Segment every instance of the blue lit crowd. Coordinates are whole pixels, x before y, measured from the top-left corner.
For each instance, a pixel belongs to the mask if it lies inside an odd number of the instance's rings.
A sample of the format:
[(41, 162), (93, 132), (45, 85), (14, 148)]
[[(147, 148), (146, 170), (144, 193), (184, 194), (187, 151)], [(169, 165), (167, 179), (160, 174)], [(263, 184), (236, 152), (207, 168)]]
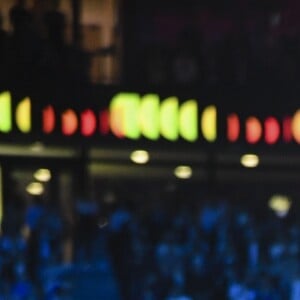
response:
[(5, 214), (1, 225), (0, 246), (0, 300), (21, 299), (67, 299), (70, 283), (64, 274), (64, 266), (62, 262), (62, 240), (64, 233), (63, 220), (57, 211), (51, 206), (45, 206), (39, 197), (33, 199), (28, 207), (24, 207), (24, 203), (18, 203), (13, 200), (5, 209)]
[(193, 195), (186, 195), (180, 204), (176, 203), (176, 195), (168, 204), (154, 200), (147, 210), (135, 211), (125, 206), (116, 210), (112, 215), (110, 226), (111, 230), (110, 251), (115, 268), (116, 275), (120, 283), (120, 287), (125, 299), (202, 300), (219, 300), (223, 299), (234, 300), (297, 300), (300, 296), (300, 226), (294, 211), (285, 216), (278, 216), (265, 205), (252, 202), (245, 204), (241, 198), (239, 202), (234, 202), (229, 198), (220, 197), (208, 198), (197, 201), (186, 203)]
[(103, 258), (112, 268), (115, 280), (119, 288), (121, 299), (127, 300), (215, 300), (298, 300), (300, 296), (300, 228), (298, 212), (298, 203), (293, 202), (288, 212), (278, 214), (271, 210), (266, 199), (249, 197), (210, 193), (200, 193), (202, 187), (187, 189), (183, 192), (177, 187), (172, 186), (171, 190), (154, 193), (149, 189), (147, 195), (133, 192), (128, 194), (115, 192), (117, 196), (103, 197), (99, 203), (79, 202), (76, 214), (77, 224), (73, 229), (74, 255), (72, 264), (63, 264), (63, 241), (70, 233), (64, 218), (54, 207), (44, 205), (40, 198), (34, 198), (28, 207), (20, 212), (20, 203), (7, 207), (0, 237), (0, 299), (32, 299), (63, 300), (72, 299), (72, 274), (76, 266), (92, 267), (94, 262), (92, 257), (97, 250), (95, 243), (100, 234), (106, 250)]

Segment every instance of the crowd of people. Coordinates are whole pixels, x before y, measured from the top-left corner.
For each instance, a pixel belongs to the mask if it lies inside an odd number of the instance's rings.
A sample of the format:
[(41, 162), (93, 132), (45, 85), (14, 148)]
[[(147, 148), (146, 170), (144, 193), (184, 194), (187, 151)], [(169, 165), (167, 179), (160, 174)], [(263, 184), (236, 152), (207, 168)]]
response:
[[(149, 181), (147, 187), (141, 185), (140, 191), (132, 187), (131, 192), (127, 184), (126, 192), (117, 188), (107, 193), (97, 202), (78, 200), (74, 207), (75, 225), (70, 227), (58, 208), (50, 202), (45, 203), (42, 197), (33, 197), (26, 206), (24, 202), (8, 201), (5, 207), (5, 213), (1, 228), (0, 241), (0, 299), (71, 299), (72, 287), (72, 277), (67, 274), (74, 271), (75, 266), (89, 267), (96, 263), (93, 256), (106, 261), (112, 268), (122, 299), (127, 300), (206, 300), (298, 300), (300, 296), (300, 239), (299, 204), (294, 200), (290, 209), (283, 214), (278, 214), (268, 206), (268, 199), (258, 192), (256, 196), (251, 192), (236, 194), (230, 188), (223, 192), (207, 191), (200, 184), (183, 186), (171, 184), (162, 187), (153, 185)], [(63, 242), (72, 230), (74, 253), (73, 260), (66, 264), (63, 260)], [(100, 237), (105, 251), (95, 254), (99, 249), (95, 242)]]
[(67, 265), (63, 263), (62, 256), (62, 242), (65, 231), (62, 218), (59, 212), (52, 204), (46, 205), (41, 197), (36, 196), (31, 199), (27, 206), (25, 201), (14, 199), (5, 205), (5, 212), (3, 220), (1, 224), (0, 241), (0, 299), (13, 299), (17, 300), (26, 299), (66, 299), (70, 290), (70, 283), (65, 275)]
[(227, 198), (223, 195), (197, 196), (191, 192), (178, 201), (177, 191), (166, 201), (166, 197), (153, 199), (147, 204), (134, 205), (134, 209), (126, 205), (117, 208), (111, 215), (109, 227), (109, 250), (124, 299), (154, 300), (158, 299), (171, 300), (215, 300), (281, 300), (295, 300), (300, 298), (300, 227), (295, 206), (287, 215), (277, 215), (268, 207), (266, 199), (257, 199), (253, 200)]

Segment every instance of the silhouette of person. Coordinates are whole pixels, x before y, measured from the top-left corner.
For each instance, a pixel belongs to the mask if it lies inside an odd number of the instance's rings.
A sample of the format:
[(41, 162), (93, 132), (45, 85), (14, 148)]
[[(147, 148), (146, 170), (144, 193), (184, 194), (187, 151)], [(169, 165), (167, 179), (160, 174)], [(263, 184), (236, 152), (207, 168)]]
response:
[(4, 84), (3, 83), (5, 79), (7, 69), (6, 62), (8, 42), (8, 34), (3, 28), (3, 21), (2, 16), (0, 11), (0, 63), (2, 71), (0, 74), (0, 83)]
[(22, 33), (28, 30), (28, 26), (30, 26), (30, 23), (32, 19), (30, 12), (26, 9), (25, 2), (24, 0), (17, 0), (16, 5), (12, 6), (9, 12), (10, 21), (13, 28), (14, 34), (18, 33)]
[(1, 12), (0, 13), (0, 51), (3, 51), (4, 46), (4, 42), (5, 43), (7, 42), (8, 34), (3, 28), (3, 18)]
[(25, 216), (25, 223), (29, 230), (29, 236), (27, 242), (27, 265), (29, 276), (32, 282), (36, 282), (38, 278), (37, 273), (39, 264), (40, 252), (40, 229), (43, 219), (45, 215), (45, 208), (42, 199), (38, 196), (34, 196), (31, 203), (27, 209)]
[(45, 13), (43, 18), (46, 31), (46, 37), (49, 44), (53, 47), (58, 50), (62, 48), (65, 44), (64, 40), (65, 24), (65, 15), (61, 12), (59, 10), (59, 0), (54, 0), (50, 2), (52, 3), (51, 8), (47, 11)]
[(9, 12), (10, 21), (12, 26), (12, 34), (9, 43), (9, 56), (7, 57), (9, 62), (9, 68), (11, 71), (11, 75), (14, 82), (23, 82), (25, 83), (32, 82), (33, 77), (40, 58), (41, 45), (41, 41), (34, 29), (33, 14), (26, 8), (24, 0), (17, 0), (16, 4), (12, 6)]

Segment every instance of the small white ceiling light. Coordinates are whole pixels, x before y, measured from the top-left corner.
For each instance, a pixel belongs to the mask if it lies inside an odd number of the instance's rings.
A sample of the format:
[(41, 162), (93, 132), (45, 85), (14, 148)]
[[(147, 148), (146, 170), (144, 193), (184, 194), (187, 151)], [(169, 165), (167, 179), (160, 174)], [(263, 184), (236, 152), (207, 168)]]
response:
[(268, 204), (270, 209), (274, 211), (275, 214), (279, 217), (285, 217), (288, 213), (292, 204), (292, 202), (288, 196), (278, 194), (274, 194), (270, 199)]
[(131, 153), (130, 158), (134, 163), (140, 164), (144, 164), (148, 162), (149, 160), (149, 153), (147, 151), (143, 150), (136, 150)]
[(244, 167), (251, 168), (257, 167), (259, 163), (259, 157), (257, 155), (253, 154), (246, 154), (241, 157), (240, 162)]
[(43, 168), (36, 170), (36, 171), (33, 176), (34, 176), (35, 179), (41, 182), (48, 182), (51, 178), (51, 174), (50, 170), (45, 168)]
[(43, 185), (39, 182), (31, 182), (31, 183), (27, 185), (26, 190), (30, 195), (39, 195), (43, 194), (44, 190), (44, 189)]
[(191, 177), (192, 175), (192, 168), (190, 166), (186, 166), (182, 165), (181, 166), (177, 166), (174, 171), (174, 175), (178, 178), (183, 179), (187, 179)]

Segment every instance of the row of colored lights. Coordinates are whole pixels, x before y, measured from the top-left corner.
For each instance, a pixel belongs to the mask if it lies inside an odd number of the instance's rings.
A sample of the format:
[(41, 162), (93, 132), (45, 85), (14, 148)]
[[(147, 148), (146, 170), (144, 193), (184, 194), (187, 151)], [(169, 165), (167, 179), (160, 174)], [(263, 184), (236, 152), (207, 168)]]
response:
[[(155, 141), (161, 137), (170, 141), (175, 141), (181, 138), (190, 142), (194, 142), (199, 139), (200, 131), (203, 139), (208, 142), (214, 142), (217, 138), (217, 109), (213, 104), (204, 108), (200, 116), (198, 112), (198, 104), (196, 100), (189, 100), (179, 105), (178, 97), (170, 97), (161, 101), (157, 94), (149, 94), (142, 96), (136, 93), (117, 93), (111, 100), (109, 108), (96, 112), (88, 108), (78, 112), (71, 108), (66, 109), (60, 113), (60, 127), (61, 133), (66, 136), (71, 136), (79, 132), (83, 136), (88, 137), (94, 135), (98, 130), (101, 135), (111, 134), (118, 138), (138, 139), (142, 137)], [(272, 115), (262, 120), (255, 116), (250, 116), (242, 121), (236, 113), (229, 114), (226, 118), (226, 137), (228, 141), (233, 143), (239, 140), (244, 130), (245, 140), (250, 144), (255, 144), (263, 140), (268, 144), (274, 144), (281, 140), (285, 142), (295, 141), (300, 144), (300, 109), (292, 116), (285, 116), (280, 120)], [(31, 117), (31, 99), (27, 97), (17, 103), (14, 116), (16, 126), (22, 133), (28, 133), (32, 130)], [(11, 96), (9, 92), (2, 92), (0, 96), (0, 132), (8, 133), (12, 130), (13, 122)], [(51, 134), (57, 129), (57, 113), (53, 105), (48, 105), (42, 109), (42, 133)]]

